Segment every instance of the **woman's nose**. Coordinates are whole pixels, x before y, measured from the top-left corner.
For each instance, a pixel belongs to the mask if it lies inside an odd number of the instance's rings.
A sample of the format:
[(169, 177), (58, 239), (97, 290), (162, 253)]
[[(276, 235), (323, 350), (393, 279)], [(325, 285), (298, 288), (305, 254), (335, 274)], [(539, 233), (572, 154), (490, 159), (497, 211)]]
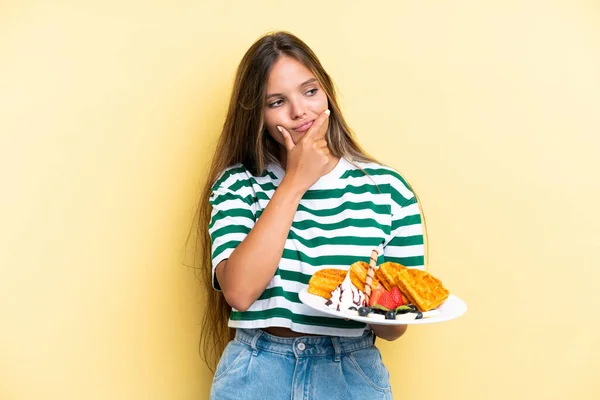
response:
[(302, 118), (305, 114), (305, 108), (301, 101), (296, 100), (291, 102), (292, 107), (291, 108), (291, 118), (294, 119), (298, 119)]

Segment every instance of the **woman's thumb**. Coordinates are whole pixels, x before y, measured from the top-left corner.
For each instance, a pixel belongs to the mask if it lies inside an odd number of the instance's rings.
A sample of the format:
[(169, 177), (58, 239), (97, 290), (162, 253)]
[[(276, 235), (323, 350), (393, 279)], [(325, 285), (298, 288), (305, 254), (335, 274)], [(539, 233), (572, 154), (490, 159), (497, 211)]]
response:
[(295, 145), (289, 133), (286, 129), (280, 126), (277, 126), (277, 129), (282, 133), (284, 140), (285, 146), (288, 151), (291, 151), (294, 147)]

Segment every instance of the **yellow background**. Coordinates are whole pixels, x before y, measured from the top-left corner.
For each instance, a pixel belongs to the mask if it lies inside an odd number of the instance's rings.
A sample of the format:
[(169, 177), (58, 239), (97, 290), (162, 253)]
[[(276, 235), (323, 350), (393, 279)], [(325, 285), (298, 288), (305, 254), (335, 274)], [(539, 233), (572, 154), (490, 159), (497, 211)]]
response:
[(443, 324), (410, 328), (405, 338), (381, 346), (397, 399), (600, 399), (600, 178), (600, 4), (596, 1), (299, 1), (36, 1), (3, 0), (0, 7), (0, 399), (205, 399), (212, 379), (197, 353), (202, 294), (192, 270), (182, 265), (184, 247), (196, 201), (224, 114), (234, 71), (244, 51), (261, 33), (282, 28), (299, 35), (314, 49), (338, 85), (342, 106), (361, 143), (375, 156), (401, 170), (417, 189), (424, 204), (431, 239), (429, 269), (470, 305), (465, 317)]

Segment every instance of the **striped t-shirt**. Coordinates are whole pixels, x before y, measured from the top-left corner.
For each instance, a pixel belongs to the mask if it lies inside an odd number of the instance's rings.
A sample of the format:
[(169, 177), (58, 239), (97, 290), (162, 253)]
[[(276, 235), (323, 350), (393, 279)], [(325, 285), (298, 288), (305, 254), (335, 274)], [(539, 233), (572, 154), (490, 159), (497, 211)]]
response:
[[(232, 310), (228, 325), (233, 328), (246, 328), (285, 327), (300, 333), (337, 336), (359, 336), (368, 327), (362, 323), (327, 317), (303, 304), (299, 299), (299, 292), (306, 288), (313, 273), (324, 268), (337, 268), (346, 270), (356, 261), (369, 261), (373, 248), (380, 248), (379, 264), (385, 261), (393, 261), (409, 267), (424, 268), (424, 245), (420, 211), (416, 198), (402, 177), (395, 170), (375, 163), (349, 162), (343, 158), (332, 171), (318, 180), (302, 197), (289, 232), (278, 268), (266, 289), (246, 312)], [(261, 176), (254, 176), (240, 164), (226, 169), (213, 185), (211, 198), (212, 214), (209, 227), (212, 243), (213, 286), (220, 291), (215, 272), (216, 267), (222, 260), (226, 260), (251, 230), (266, 207), (285, 174), (280, 166), (272, 163)], [(261, 263), (255, 259), (250, 265)], [(360, 166), (368, 175), (355, 166)]]

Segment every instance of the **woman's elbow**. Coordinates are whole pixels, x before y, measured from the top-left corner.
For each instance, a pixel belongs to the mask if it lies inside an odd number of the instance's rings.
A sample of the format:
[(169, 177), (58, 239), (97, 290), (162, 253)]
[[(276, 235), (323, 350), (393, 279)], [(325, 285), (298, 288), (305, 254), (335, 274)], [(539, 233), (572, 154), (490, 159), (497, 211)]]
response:
[(246, 312), (261, 294), (255, 295), (247, 283), (240, 282), (239, 279), (231, 279), (231, 276), (227, 276), (225, 271), (227, 264), (226, 260), (217, 267), (215, 272), (218, 281), (221, 287), (226, 302), (237, 311)]
[(227, 303), (234, 309), (238, 311), (243, 312), (247, 311), (254, 302), (255, 300), (253, 299), (246, 293), (235, 290), (224, 290), (223, 294)]

